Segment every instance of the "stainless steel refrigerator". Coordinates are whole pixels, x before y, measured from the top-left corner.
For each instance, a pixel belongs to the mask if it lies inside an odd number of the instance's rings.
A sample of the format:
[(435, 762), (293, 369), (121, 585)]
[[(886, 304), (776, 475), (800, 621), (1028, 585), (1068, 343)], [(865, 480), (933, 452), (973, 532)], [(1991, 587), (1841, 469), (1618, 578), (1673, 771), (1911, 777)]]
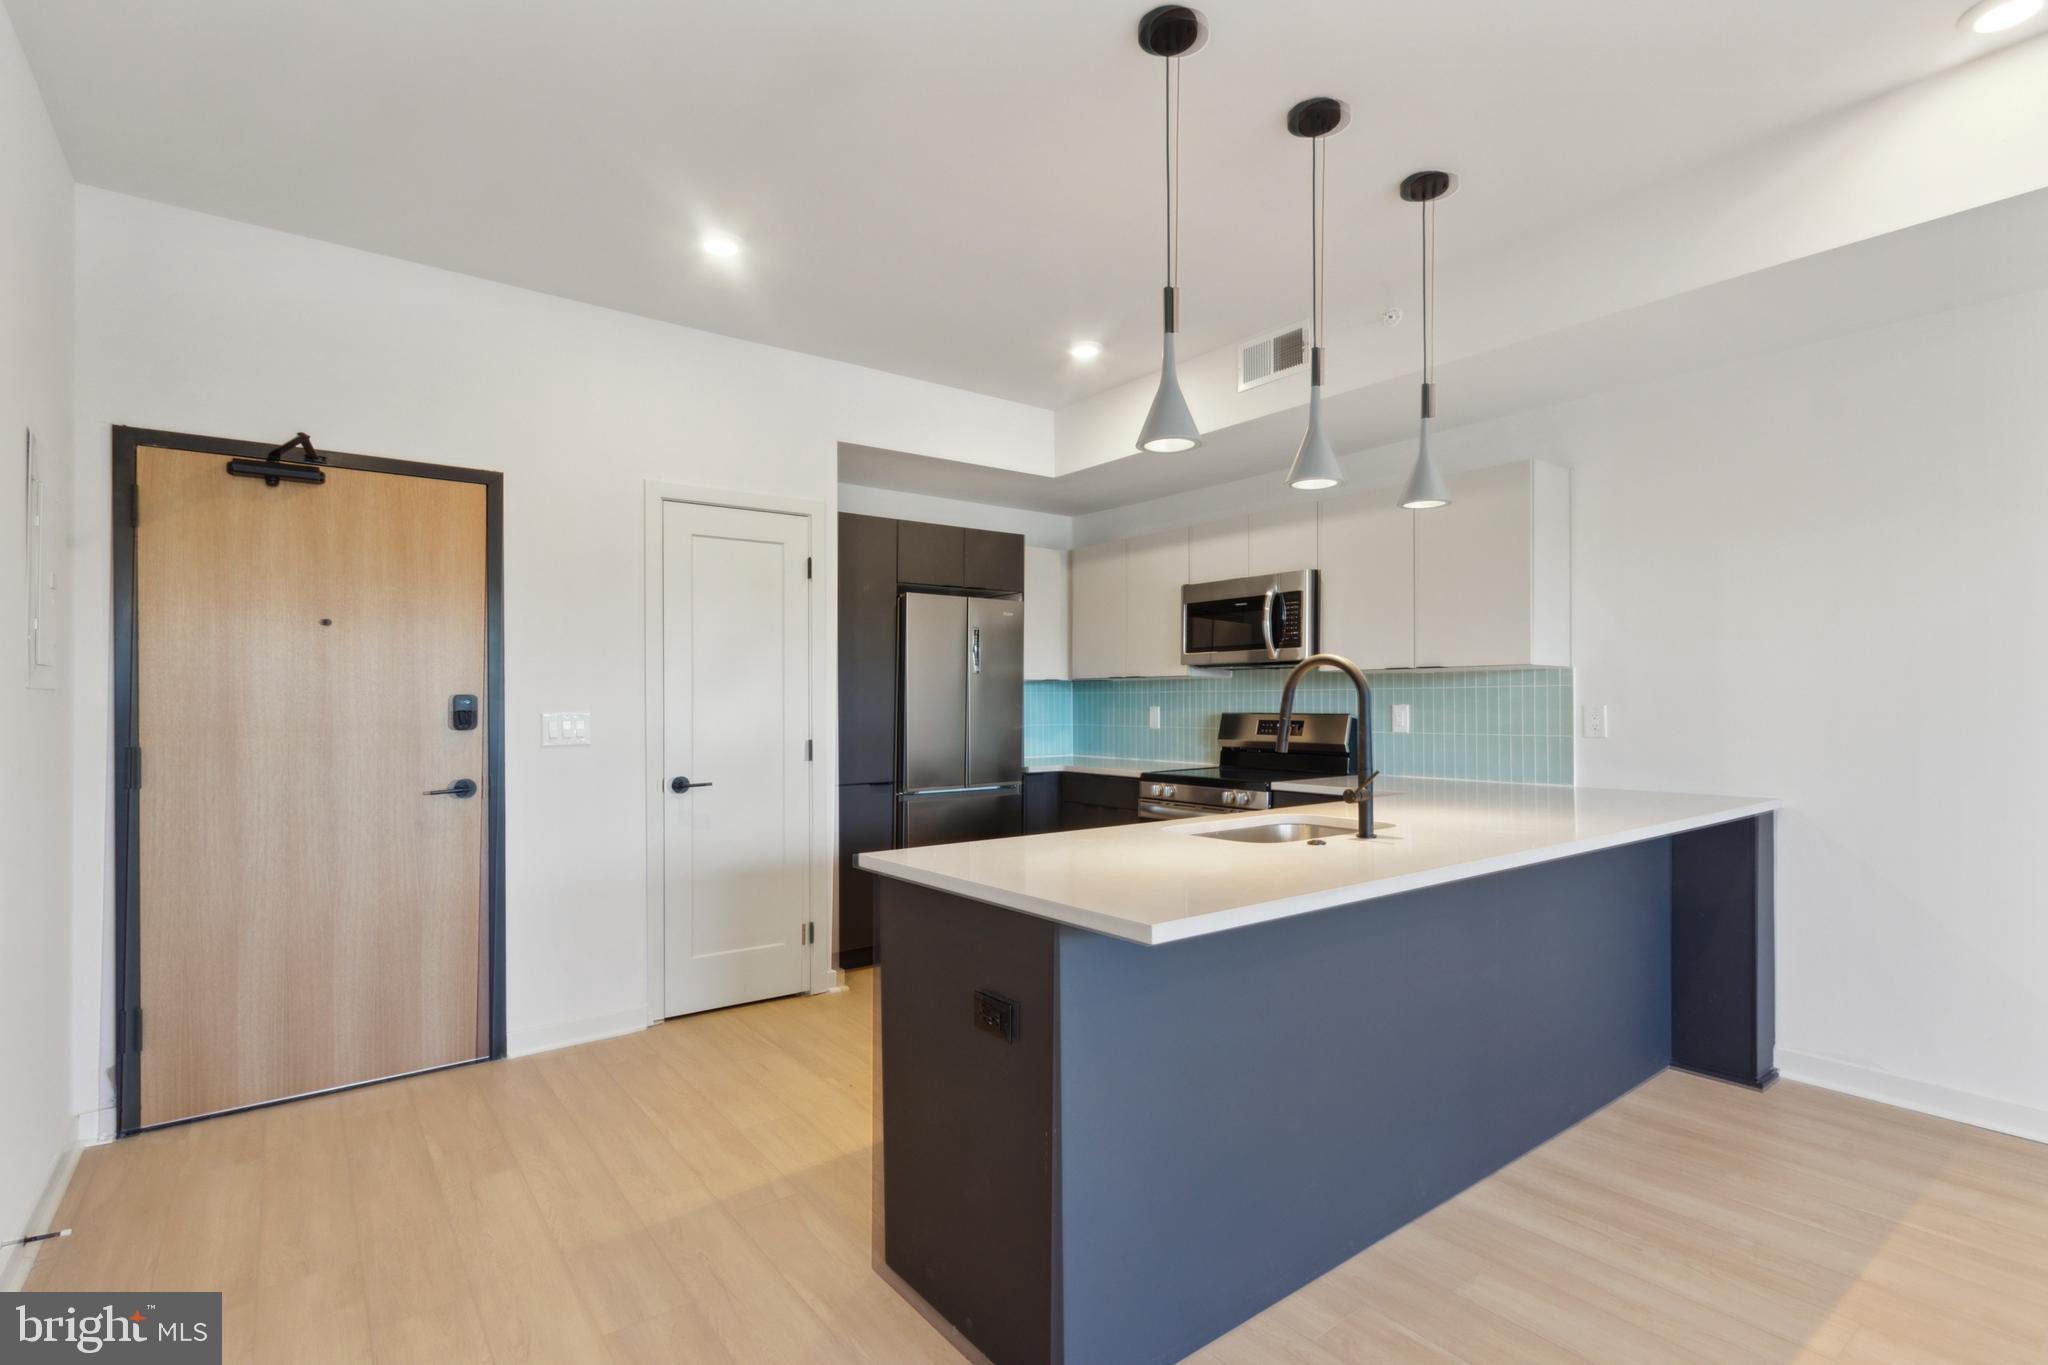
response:
[(1016, 597), (969, 597), (907, 592), (902, 597), (900, 681), (902, 750), (898, 769), (897, 832), (899, 846), (910, 847), (1007, 836), (1022, 832), (1023, 601)]

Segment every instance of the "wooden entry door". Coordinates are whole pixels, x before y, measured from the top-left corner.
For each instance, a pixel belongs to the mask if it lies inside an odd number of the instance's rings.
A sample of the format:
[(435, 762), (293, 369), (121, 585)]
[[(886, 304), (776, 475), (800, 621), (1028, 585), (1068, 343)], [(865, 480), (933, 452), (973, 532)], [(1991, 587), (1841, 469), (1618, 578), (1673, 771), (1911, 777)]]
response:
[[(140, 1005), (139, 1110), (130, 1125), (146, 1127), (478, 1058), (489, 1052), (486, 904), (488, 637), (487, 491), (482, 483), (335, 467), (317, 484), (228, 476), (224, 457), (140, 444), (135, 452), (134, 617), (135, 833), (134, 1002)], [(474, 725), (455, 729), (451, 698), (476, 697)], [(468, 781), (472, 795), (431, 794)]]
[(800, 992), (807, 986), (806, 945), (810, 911), (809, 644), (808, 517), (680, 502), (663, 504), (662, 576), (664, 809), (663, 830), (664, 1011), (670, 1016)]

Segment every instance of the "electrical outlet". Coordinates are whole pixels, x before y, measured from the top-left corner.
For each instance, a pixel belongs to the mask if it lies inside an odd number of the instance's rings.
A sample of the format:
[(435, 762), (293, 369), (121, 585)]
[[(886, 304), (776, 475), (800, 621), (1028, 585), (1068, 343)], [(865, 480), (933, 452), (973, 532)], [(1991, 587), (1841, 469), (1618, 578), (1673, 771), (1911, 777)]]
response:
[(1151, 705), (1148, 711), (1148, 725), (1151, 730), (1160, 730), (1162, 726), (1162, 708), (1157, 705)]
[(1016, 1035), (1016, 1002), (989, 991), (977, 990), (973, 992), (974, 1022), (976, 1028), (1009, 1042), (1014, 1042)]
[(1582, 736), (1591, 739), (1604, 739), (1610, 736), (1609, 708), (1603, 704), (1598, 706), (1588, 705), (1582, 707)]
[(1398, 734), (1411, 733), (1411, 705), (1406, 703), (1396, 703), (1391, 705), (1391, 732)]

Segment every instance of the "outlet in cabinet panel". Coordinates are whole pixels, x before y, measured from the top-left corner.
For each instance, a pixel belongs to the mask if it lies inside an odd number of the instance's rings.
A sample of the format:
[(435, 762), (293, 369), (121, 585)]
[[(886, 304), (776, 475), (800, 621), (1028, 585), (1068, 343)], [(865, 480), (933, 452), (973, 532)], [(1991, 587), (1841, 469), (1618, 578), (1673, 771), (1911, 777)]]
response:
[(1189, 581), (1189, 532), (1185, 527), (1132, 538), (1125, 543), (1127, 556), (1126, 634), (1123, 671), (1132, 676), (1158, 677), (1184, 675), (1181, 659), (1181, 590)]
[(1124, 541), (1115, 541), (1075, 549), (1070, 556), (1070, 669), (1074, 678), (1100, 678), (1124, 675), (1127, 581), (1127, 559)]
[(1351, 658), (1368, 671), (1415, 667), (1417, 612), (1414, 543), (1416, 514), (1400, 507), (1392, 490), (1382, 489), (1368, 493), (1325, 498), (1318, 503), (1317, 554), (1321, 594), (1321, 648)]

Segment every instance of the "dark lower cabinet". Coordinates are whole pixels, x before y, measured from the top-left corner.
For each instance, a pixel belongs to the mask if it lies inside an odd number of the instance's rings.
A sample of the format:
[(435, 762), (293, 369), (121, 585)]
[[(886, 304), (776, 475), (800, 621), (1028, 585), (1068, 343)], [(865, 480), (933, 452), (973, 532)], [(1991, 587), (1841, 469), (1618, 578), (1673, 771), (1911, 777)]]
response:
[(894, 790), (892, 782), (841, 786), (839, 793), (840, 855), (837, 952), (841, 968), (863, 967), (875, 961), (875, 876), (854, 866), (858, 853), (893, 847)]
[(1060, 816), (1059, 774), (1055, 773), (1026, 774), (1023, 780), (1024, 808), (1024, 834), (1052, 832), (1060, 828), (1059, 820)]
[(1061, 773), (1059, 777), (1059, 803), (1057, 828), (1063, 830), (1085, 829), (1125, 825), (1138, 822), (1138, 784), (1135, 778), (1114, 777), (1088, 773)]

